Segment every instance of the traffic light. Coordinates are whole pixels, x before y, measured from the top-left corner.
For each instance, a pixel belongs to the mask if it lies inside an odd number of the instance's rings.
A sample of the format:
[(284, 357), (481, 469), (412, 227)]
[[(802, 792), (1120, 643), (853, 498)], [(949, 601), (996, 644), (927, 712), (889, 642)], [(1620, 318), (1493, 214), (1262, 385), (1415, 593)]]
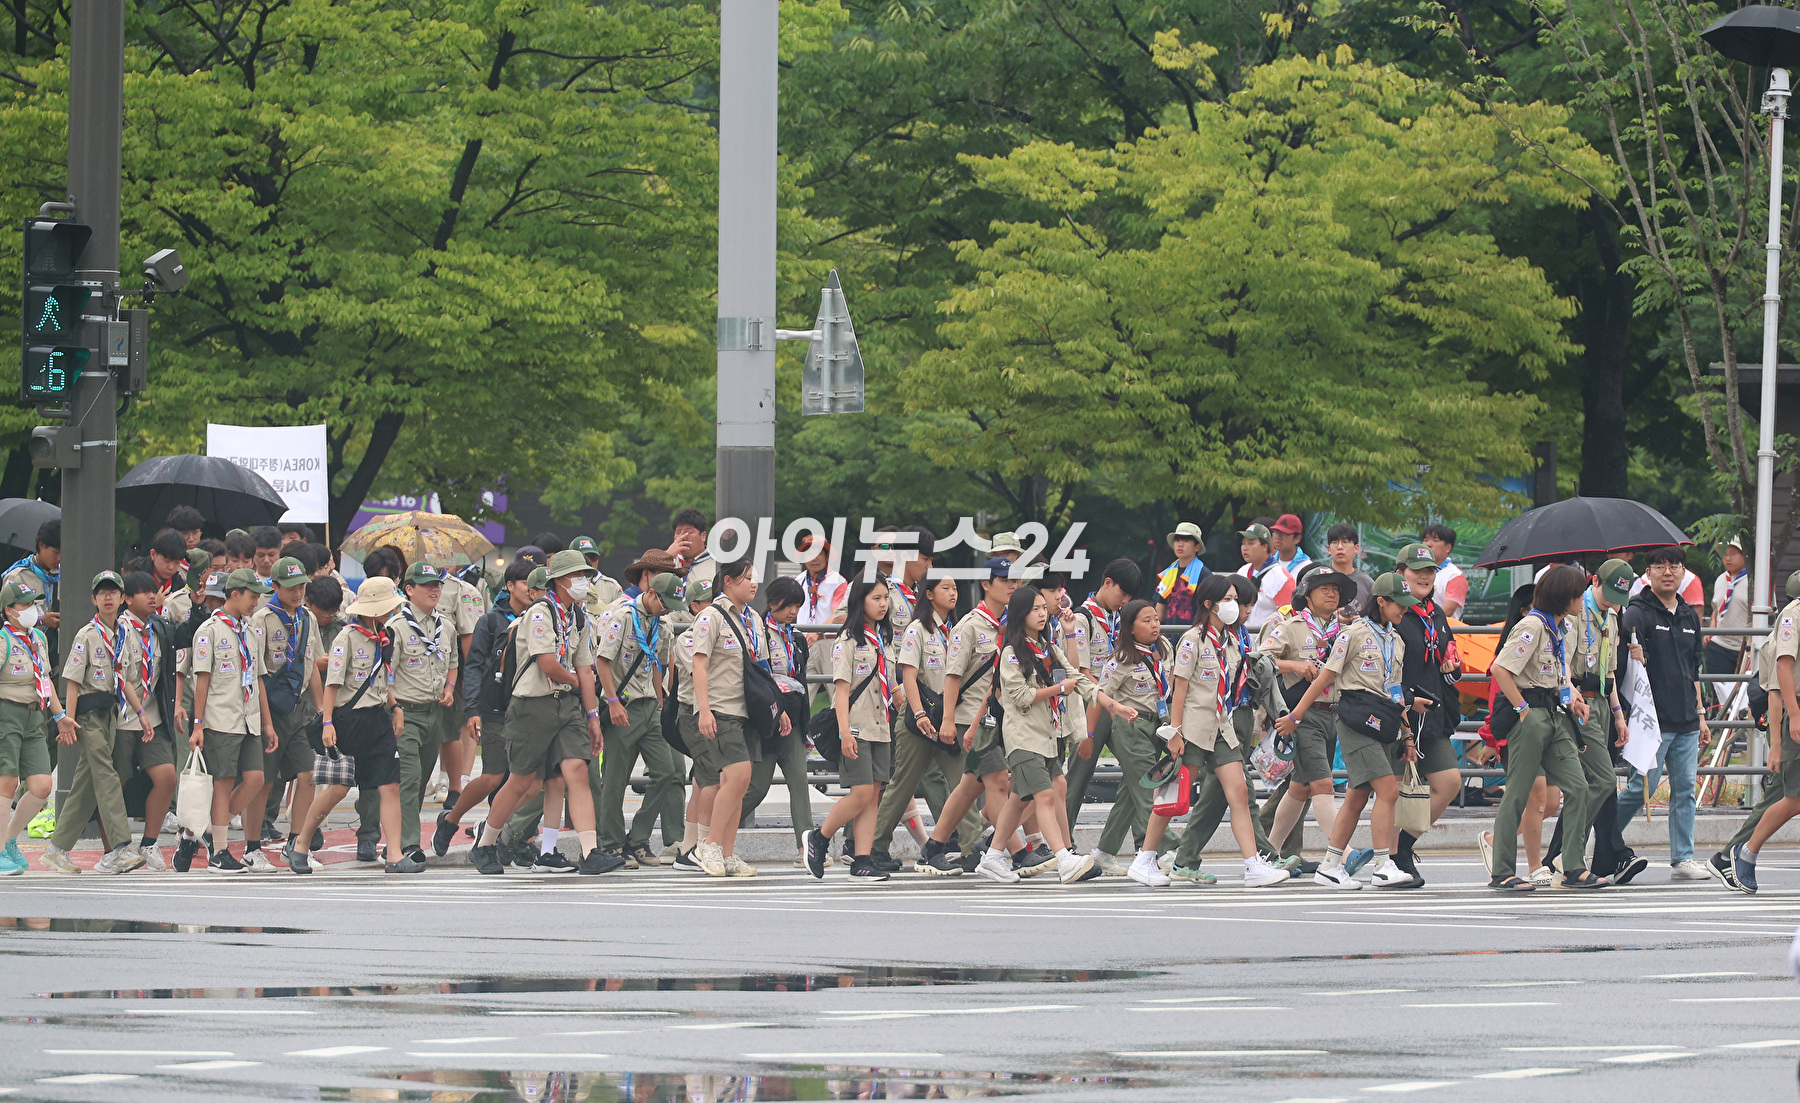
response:
[(34, 218), (24, 222), (22, 301), (22, 352), (21, 401), (35, 406), (66, 401), (93, 353), (83, 340), (83, 312), (94, 291), (88, 286), (73, 281), (92, 231), (90, 227), (69, 221)]

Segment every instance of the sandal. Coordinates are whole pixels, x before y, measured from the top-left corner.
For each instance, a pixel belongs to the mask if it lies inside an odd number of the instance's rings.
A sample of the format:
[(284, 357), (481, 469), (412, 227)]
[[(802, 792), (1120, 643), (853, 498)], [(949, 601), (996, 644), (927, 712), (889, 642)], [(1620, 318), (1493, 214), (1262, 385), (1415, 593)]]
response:
[(1534, 891), (1535, 887), (1530, 881), (1522, 879), (1516, 876), (1509, 876), (1504, 878), (1496, 877), (1490, 880), (1488, 887), (1493, 890), (1515, 892), (1527, 892)]
[(1565, 889), (1574, 889), (1589, 890), (1607, 887), (1610, 883), (1607, 879), (1597, 876), (1590, 871), (1585, 870), (1578, 874), (1565, 874), (1560, 880), (1561, 887)]

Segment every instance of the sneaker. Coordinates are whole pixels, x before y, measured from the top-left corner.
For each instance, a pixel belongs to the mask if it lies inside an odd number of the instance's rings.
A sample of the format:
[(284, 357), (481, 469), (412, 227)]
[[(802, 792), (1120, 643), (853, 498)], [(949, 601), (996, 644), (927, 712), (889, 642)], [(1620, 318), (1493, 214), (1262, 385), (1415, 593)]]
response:
[(432, 848), (434, 853), (440, 857), (446, 855), (450, 845), (453, 841), (459, 826), (455, 821), (449, 820), (447, 812), (442, 812), (437, 819), (432, 839)]
[(808, 870), (808, 866), (806, 858), (806, 850), (803, 844), (797, 850), (794, 864), (797, 869)]
[(208, 862), (208, 868), (211, 872), (236, 874), (245, 872), (246, 866), (227, 849), (212, 852)]
[(1260, 856), (1244, 860), (1244, 883), (1246, 888), (1257, 888), (1274, 886), (1289, 880), (1291, 875), (1288, 870), (1277, 867)]
[(1671, 881), (1702, 881), (1710, 879), (1712, 875), (1703, 864), (1692, 859), (1688, 859), (1671, 865)]
[(1322, 863), (1316, 861), (1300, 858), (1297, 862), (1289, 871), (1292, 876), (1310, 876), (1318, 871)]
[(1176, 858), (1176, 851), (1170, 850), (1162, 853), (1158, 856), (1157, 863), (1158, 867), (1163, 873), (1168, 874), (1172, 871)]
[(657, 867), (662, 864), (661, 859), (651, 851), (646, 844), (633, 844), (626, 847), (627, 868), (638, 867)]
[(358, 840), (355, 860), (362, 863), (374, 863), (376, 859), (375, 842), (366, 842)]
[(1204, 872), (1198, 868), (1175, 866), (1169, 873), (1172, 882), (1190, 883), (1200, 885), (1210, 885), (1215, 884), (1217, 879), (1214, 875)]
[(228, 826), (233, 829), (242, 830), (242, 813), (231, 816)]
[(728, 875), (721, 844), (701, 840), (695, 847), (694, 854), (701, 868), (708, 876), (723, 877)]
[(1647, 868), (1649, 864), (1648, 859), (1633, 854), (1620, 864), (1618, 871), (1611, 880), (1614, 885), (1625, 885)]
[(879, 867), (870, 854), (853, 856), (850, 866), (849, 877), (852, 884), (870, 884), (890, 880), (890, 874)]
[(423, 873), (426, 868), (426, 863), (422, 853), (415, 851), (402, 857), (400, 861), (385, 864), (384, 869), (385, 874), (412, 874)]
[(94, 872), (105, 874), (122, 874), (138, 868), (145, 864), (145, 860), (132, 844), (127, 843), (115, 848), (103, 856), (95, 865)]
[(175, 812), (170, 811), (165, 813), (165, 817), (160, 829), (160, 834), (179, 834), (180, 830), (180, 826), (178, 818)]
[(7, 848), (0, 849), (0, 875), (8, 876), (21, 874), (25, 872), (26, 866), (22, 858), (14, 856), (15, 843), (9, 843)]
[(935, 844), (941, 848), (930, 858), (929, 862), (923, 865), (915, 863), (915, 870), (933, 876), (960, 876), (968, 871), (963, 862), (964, 855), (949, 849), (949, 844)]
[(1533, 884), (1540, 888), (1548, 888), (1555, 882), (1556, 876), (1548, 866), (1541, 866), (1532, 872), (1530, 879)]
[(543, 874), (572, 874), (577, 872), (577, 864), (557, 851), (541, 853), (533, 860), (532, 872)]
[(309, 856), (290, 849), (284, 851), (283, 855), (290, 872), (297, 875), (310, 875), (313, 871)]
[(875, 868), (885, 873), (891, 874), (900, 871), (902, 864), (898, 859), (893, 859), (889, 853), (882, 851), (872, 851), (867, 857)]
[(1013, 868), (1010, 858), (992, 853), (982, 855), (974, 871), (979, 875), (1000, 883), (1013, 883), (1020, 880), (1020, 876)]
[(246, 871), (254, 873), (274, 873), (280, 870), (269, 860), (260, 848), (247, 852), (244, 861)]
[(929, 872), (930, 861), (945, 851), (947, 844), (940, 843), (928, 837), (922, 845), (920, 855), (913, 861), (913, 869), (918, 872)]
[(1138, 883), (1151, 887), (1163, 887), (1171, 884), (1171, 878), (1159, 869), (1154, 855), (1147, 852), (1140, 852), (1127, 869), (1127, 876)]
[(200, 847), (199, 839), (183, 837), (178, 840), (175, 859), (173, 864), (175, 871), (185, 873), (190, 871), (194, 859)]
[(696, 854), (697, 846), (686, 851), (678, 851), (671, 864), (674, 869), (681, 872), (694, 873), (703, 873)]
[(1323, 866), (1313, 875), (1314, 883), (1342, 890), (1354, 891), (1363, 888), (1362, 883), (1354, 878), (1343, 865), (1329, 867)]
[(1709, 872), (1723, 883), (1729, 884), (1729, 877), (1733, 868), (1731, 855), (1724, 848), (1713, 854), (1707, 863)]
[(1373, 848), (1355, 848), (1346, 853), (1344, 864), (1346, 871), (1353, 876), (1372, 860), (1374, 853)]
[(597, 876), (616, 871), (625, 867), (625, 859), (621, 855), (596, 848), (587, 854), (575, 869), (582, 876)]
[(61, 850), (53, 844), (48, 844), (41, 858), (41, 862), (45, 868), (56, 872), (68, 874), (78, 874), (82, 872), (79, 866), (74, 863), (66, 851)]
[(740, 878), (758, 876), (758, 871), (756, 867), (744, 861), (734, 854), (724, 857), (725, 870), (728, 876)]
[(1103, 876), (1114, 877), (1112, 876), (1122, 877), (1127, 876), (1128, 867), (1118, 861), (1115, 855), (1104, 853), (1097, 849), (1092, 852), (1096, 860), (1096, 867), (1100, 869)]
[[(1393, 863), (1409, 875), (1418, 875), (1415, 856), (1410, 854), (1404, 855), (1396, 853), (1392, 857)], [(1557, 870), (1560, 874), (1560, 865)]]
[(667, 864), (673, 864), (674, 860), (682, 853), (679, 843), (667, 845), (660, 856), (661, 861)]
[(985, 849), (978, 848), (971, 852), (961, 853), (955, 860), (964, 873), (975, 873), (980, 861), (985, 854)]
[(1094, 857), (1090, 854), (1071, 854), (1058, 862), (1057, 873), (1059, 882), (1066, 885), (1076, 883), (1089, 878), (1095, 867)]
[(623, 848), (618, 849), (600, 848), (610, 855), (618, 858), (622, 864), (620, 868), (634, 870), (639, 868), (639, 863)]
[(1291, 876), (1298, 872), (1303, 872), (1298, 868), (1304, 864), (1304, 859), (1299, 855), (1291, 855), (1286, 857), (1280, 857), (1273, 859), (1265, 859), (1273, 868), (1288, 872)]
[(262, 826), (262, 832), (260, 841), (266, 843), (284, 841), (283, 833), (276, 829), (274, 820), (266, 820)]
[(1738, 891), (1753, 896), (1757, 891), (1756, 867), (1754, 859), (1747, 856), (1743, 845), (1741, 844), (1732, 850), (1733, 875), (1729, 884)]
[(1375, 870), (1371, 877), (1371, 885), (1376, 888), (1412, 888), (1415, 875), (1401, 869), (1391, 858)]
[(167, 872), (169, 868), (161, 851), (160, 846), (155, 844), (145, 845), (140, 842), (137, 848), (138, 852), (144, 859), (144, 867), (154, 872)]
[(1012, 867), (1022, 878), (1028, 878), (1057, 866), (1057, 859), (1046, 847), (1032, 846), (1011, 855)]
[(540, 852), (537, 843), (529, 839), (512, 844), (507, 848), (504, 843), (502, 848), (510, 853), (510, 864), (515, 867), (527, 871), (531, 870)]
[(499, 875), (504, 873), (505, 866), (499, 858), (498, 847), (493, 845), (485, 846), (478, 845), (470, 849), (469, 860), (479, 873), (486, 875)]
[(805, 859), (808, 872), (816, 879), (822, 879), (830, 842), (822, 833), (815, 829), (807, 833), (805, 844)]

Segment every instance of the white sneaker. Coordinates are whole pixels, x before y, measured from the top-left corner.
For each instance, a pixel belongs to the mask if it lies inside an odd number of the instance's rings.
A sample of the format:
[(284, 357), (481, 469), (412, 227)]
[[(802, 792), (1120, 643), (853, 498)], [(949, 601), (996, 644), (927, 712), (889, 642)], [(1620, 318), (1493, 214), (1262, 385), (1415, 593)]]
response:
[(244, 860), (245, 871), (252, 873), (273, 873), (281, 871), (274, 864), (270, 862), (260, 848), (247, 853)]
[(1690, 859), (1671, 865), (1671, 879), (1675, 881), (1703, 881), (1708, 880), (1712, 877), (1704, 865), (1694, 860)]
[(138, 868), (145, 864), (145, 859), (131, 843), (121, 845), (103, 856), (94, 867), (95, 873), (112, 874), (122, 874)]
[(48, 844), (40, 858), (45, 868), (56, 872), (70, 874), (79, 874), (83, 871), (72, 860), (68, 853), (58, 848), (52, 844)]
[(1553, 883), (1556, 877), (1548, 866), (1542, 866), (1534, 870), (1529, 878), (1532, 884), (1540, 888), (1549, 888)]
[(228, 827), (232, 829), (242, 830), (242, 814), (237, 814), (232, 816), (229, 822)]
[(1154, 855), (1147, 852), (1140, 852), (1127, 869), (1127, 875), (1133, 880), (1150, 887), (1162, 887), (1171, 884), (1171, 878), (1158, 868)]
[(981, 858), (975, 872), (979, 875), (1000, 883), (1014, 883), (1020, 880), (1019, 874), (1012, 868), (1010, 857), (990, 851)]
[(160, 829), (160, 834), (178, 834), (180, 830), (179, 819), (173, 811), (165, 813), (165, 817)]
[(796, 859), (794, 863), (795, 867), (801, 869), (807, 869), (806, 852), (804, 846), (798, 849)]
[(1174, 866), (1176, 857), (1176, 851), (1171, 850), (1164, 853), (1158, 857), (1157, 864), (1158, 868), (1165, 874), (1170, 874)]
[(1314, 883), (1348, 891), (1361, 890), (1363, 884), (1350, 874), (1341, 863), (1332, 867), (1321, 866), (1314, 876)]
[(1078, 882), (1094, 868), (1095, 862), (1092, 855), (1081, 855), (1072, 853), (1065, 858), (1058, 861), (1058, 880), (1065, 885)]
[(155, 845), (145, 846), (140, 843), (137, 850), (145, 860), (145, 867), (155, 872), (166, 872), (168, 867), (159, 846)]
[(1292, 875), (1287, 870), (1276, 868), (1260, 855), (1244, 860), (1244, 883), (1246, 888), (1255, 888), (1268, 887), (1288, 881)]
[(734, 854), (724, 857), (724, 867), (727, 875), (733, 877), (755, 877), (758, 872), (754, 866), (745, 862)]
[(1398, 867), (1391, 857), (1371, 875), (1371, 886), (1378, 888), (1393, 888), (1412, 887), (1413, 877)]
[(703, 840), (696, 844), (694, 855), (704, 873), (715, 877), (729, 876), (721, 844)]
[(1102, 871), (1102, 876), (1126, 876), (1128, 867), (1118, 861), (1116, 856), (1108, 854), (1096, 849), (1092, 853), (1097, 865)]

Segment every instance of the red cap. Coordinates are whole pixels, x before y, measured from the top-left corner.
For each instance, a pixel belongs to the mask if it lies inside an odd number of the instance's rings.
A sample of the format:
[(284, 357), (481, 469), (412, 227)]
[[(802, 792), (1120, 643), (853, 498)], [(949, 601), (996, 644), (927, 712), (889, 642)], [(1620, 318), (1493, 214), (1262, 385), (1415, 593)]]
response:
[(1293, 514), (1282, 514), (1271, 527), (1273, 530), (1296, 536), (1301, 535), (1303, 530), (1302, 522), (1298, 516)]

